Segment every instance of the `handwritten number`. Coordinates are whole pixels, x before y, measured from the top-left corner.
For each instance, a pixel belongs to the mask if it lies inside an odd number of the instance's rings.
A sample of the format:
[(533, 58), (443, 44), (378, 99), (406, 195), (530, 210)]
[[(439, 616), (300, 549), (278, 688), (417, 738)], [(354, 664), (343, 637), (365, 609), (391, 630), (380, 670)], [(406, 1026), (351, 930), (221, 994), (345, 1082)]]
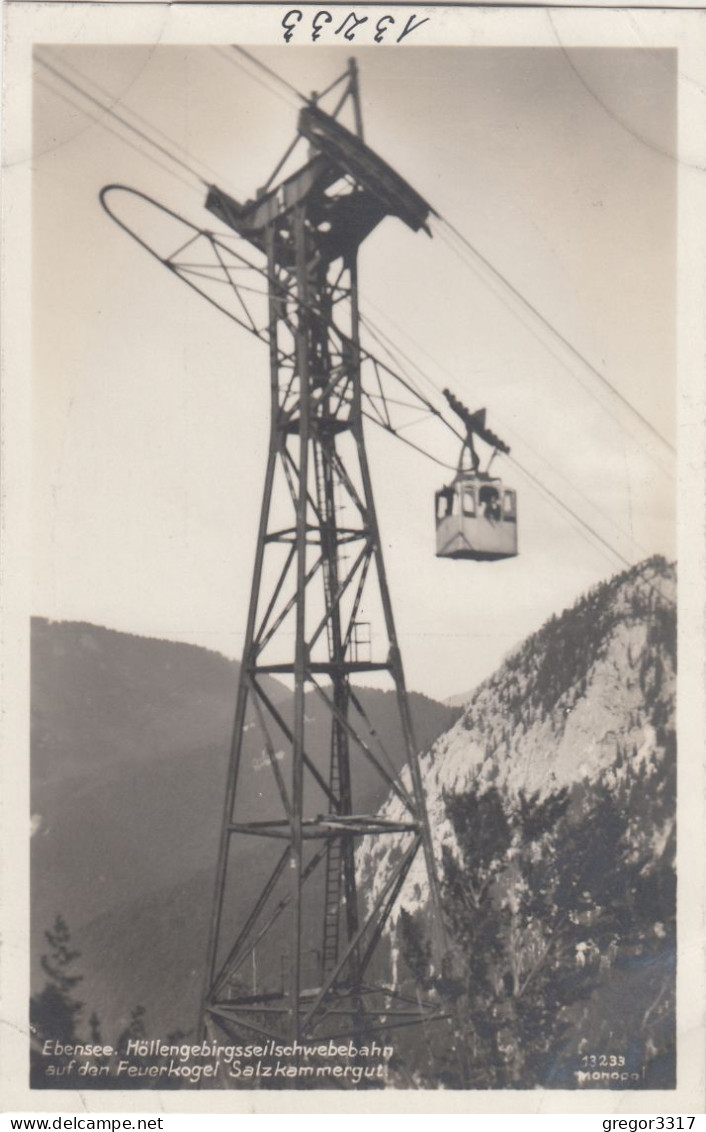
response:
[(303, 19), (303, 14), (301, 10), (293, 9), (286, 13), (282, 21), (282, 26), (285, 30), (284, 38), (287, 43), (291, 41), (296, 25)]
[(327, 10), (322, 10), (317, 13), (313, 20), (312, 27), (312, 40), (316, 43), (323, 29), (323, 24), (331, 23), (333, 19), (332, 15)]
[(403, 31), (396, 41), (399, 45), (403, 39), (413, 31), (417, 30), (423, 23), (428, 22), (429, 16), (415, 22), (415, 18), (412, 14), (407, 22)]
[(381, 43), (390, 25), (395, 23), (394, 17), (390, 15), (383, 15), (378, 21), (376, 25), (376, 33), (373, 40), (377, 43)]
[(356, 17), (355, 13), (350, 12), (341, 25), (336, 29), (335, 34), (339, 35), (346, 27), (349, 21), (353, 21), (352, 25), (344, 33), (344, 38), (349, 42), (354, 39), (357, 28), (368, 21), (368, 16)]
[[(367, 15), (359, 16), (351, 9), (333, 33), (337, 36), (342, 35), (347, 42), (354, 41), (359, 30), (370, 19)], [(301, 9), (289, 9), (281, 21), (285, 42), (290, 43), (298, 26), (305, 17)], [(326, 26), (332, 23), (334, 18), (329, 10), (321, 9), (313, 16), (311, 23), (311, 40), (316, 43), (324, 32)], [(380, 44), (396, 23), (396, 18), (390, 14), (385, 14), (379, 18), (375, 24), (374, 42)], [(428, 21), (430, 17), (417, 18), (413, 13), (409, 18), (395, 41), (398, 45)]]

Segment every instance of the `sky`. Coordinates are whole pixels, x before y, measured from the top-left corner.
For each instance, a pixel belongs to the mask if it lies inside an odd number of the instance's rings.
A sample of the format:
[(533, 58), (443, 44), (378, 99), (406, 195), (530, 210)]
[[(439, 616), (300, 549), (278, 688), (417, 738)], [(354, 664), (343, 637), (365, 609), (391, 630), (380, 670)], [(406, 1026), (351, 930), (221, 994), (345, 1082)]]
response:
[[(431, 240), (388, 218), (368, 239), (359, 258), (362, 305), (439, 387), (448, 385), (472, 408), (487, 407), (489, 426), (509, 443), (520, 466), (498, 459), (493, 469), (519, 492), (519, 558), (492, 564), (444, 561), (434, 557), (433, 495), (446, 477), (442, 469), (371, 427), (367, 440), (393, 605), (409, 688), (442, 698), (465, 691), (492, 671), (511, 647), (602, 579), (655, 552), (674, 557), (674, 486), (669, 449), (653, 431), (675, 444), (676, 85), (674, 53), (647, 49), (421, 48), (357, 50), (367, 142), (489, 260), (641, 415), (634, 414), (485, 269), (452, 247), (439, 224)], [(172, 277), (108, 219), (97, 201), (100, 188), (115, 181), (143, 190), (198, 225), (213, 226), (196, 179), (87, 102), (38, 60), (109, 103), (173, 153), (242, 200), (264, 183), (295, 132), (297, 101), (229, 48), (44, 46), (35, 53), (33, 220), (34, 613), (54, 619), (83, 620), (135, 633), (198, 643), (237, 658), (242, 646), (268, 437), (268, 351)], [(350, 48), (252, 48), (252, 53), (305, 93), (323, 89), (344, 69)], [(458, 450), (430, 427), (416, 435), (454, 464)], [(536, 477), (591, 528), (593, 535), (526, 478)]]

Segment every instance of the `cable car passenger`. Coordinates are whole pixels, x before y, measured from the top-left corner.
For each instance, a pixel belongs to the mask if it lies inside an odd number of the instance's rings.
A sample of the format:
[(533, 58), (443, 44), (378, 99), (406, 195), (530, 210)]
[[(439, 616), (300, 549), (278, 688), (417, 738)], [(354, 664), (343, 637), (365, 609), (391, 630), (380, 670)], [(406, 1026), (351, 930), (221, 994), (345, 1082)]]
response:
[(455, 495), (453, 486), (448, 486), (437, 492), (437, 522), (452, 515), (454, 511)]
[(484, 505), (483, 516), (491, 521), (498, 521), (502, 518), (499, 493), (495, 487), (485, 485), (480, 489), (479, 496), (480, 502)]

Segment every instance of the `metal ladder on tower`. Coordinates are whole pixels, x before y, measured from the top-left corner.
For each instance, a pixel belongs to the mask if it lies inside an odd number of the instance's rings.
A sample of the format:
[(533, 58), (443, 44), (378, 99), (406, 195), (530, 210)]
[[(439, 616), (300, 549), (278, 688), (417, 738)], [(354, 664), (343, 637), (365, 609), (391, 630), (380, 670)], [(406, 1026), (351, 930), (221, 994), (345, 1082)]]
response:
[[(325, 900), (323, 930), (322, 959), (322, 973), (325, 978), (335, 967), (338, 959), (342, 882), (342, 857), (340, 836), (329, 839), (326, 857)], [(337, 754), (332, 750), (329, 784), (332, 794), (339, 796), (340, 783), (338, 759)]]
[[(342, 850), (340, 837), (333, 837), (328, 842), (325, 867), (323, 934), (321, 960), (323, 978), (330, 974), (338, 962), (342, 882)], [(333, 491), (326, 479), (325, 457), (319, 444), (314, 444), (317, 505), (323, 525), (332, 523)], [(340, 725), (333, 719), (332, 726), (331, 756), (329, 771), (329, 789), (333, 798), (340, 799)], [(335, 599), (334, 587), (337, 581), (336, 558), (332, 570), (323, 570), (326, 607), (330, 610)], [(326, 628), (329, 658), (334, 658), (336, 646), (333, 618), (329, 617)]]

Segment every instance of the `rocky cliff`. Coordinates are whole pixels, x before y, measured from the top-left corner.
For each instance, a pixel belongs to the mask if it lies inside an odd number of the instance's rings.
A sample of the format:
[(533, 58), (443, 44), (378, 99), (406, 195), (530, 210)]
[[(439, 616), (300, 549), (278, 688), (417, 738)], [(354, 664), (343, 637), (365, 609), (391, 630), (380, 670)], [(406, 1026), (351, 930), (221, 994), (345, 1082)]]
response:
[[(631, 1042), (632, 1074), (664, 1086), (673, 1071), (672, 1053), (674, 958), (676, 571), (662, 559), (653, 558), (605, 582), (526, 640), (468, 699), (463, 714), (420, 761), (454, 964), (456, 990), (480, 1070), (480, 1086), (548, 1084), (552, 1065), (562, 1064), (552, 1083), (566, 1087), (591, 1068), (582, 1058), (624, 1058), (623, 1044)], [(440, 979), (439, 963), (430, 958), (427, 872), (420, 852), (408, 875), (389, 932), (391, 979), (428, 988)], [(385, 872), (385, 859), (403, 847), (400, 836), (377, 839), (361, 849), (371, 901)], [(389, 819), (401, 816), (399, 800), (390, 796), (382, 810)], [(525, 1047), (537, 1046), (533, 1058), (518, 1051), (520, 1038)], [(632, 1039), (621, 1019), (631, 1018)], [(530, 1000), (534, 1022), (527, 1022)]]

